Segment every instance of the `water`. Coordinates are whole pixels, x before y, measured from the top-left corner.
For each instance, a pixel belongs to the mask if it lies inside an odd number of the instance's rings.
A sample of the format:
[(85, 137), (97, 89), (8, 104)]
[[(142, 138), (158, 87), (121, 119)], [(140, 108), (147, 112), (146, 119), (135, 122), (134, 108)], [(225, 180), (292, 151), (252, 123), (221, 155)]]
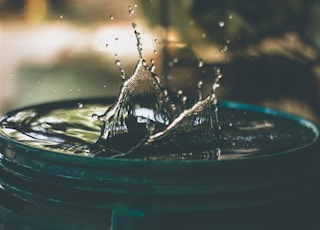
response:
[[(118, 98), (113, 103), (105, 104), (84, 103), (78, 102), (70, 108), (63, 103), (55, 108), (40, 106), (16, 112), (2, 118), (1, 125), (1, 133), (14, 140), (36, 148), (58, 152), (64, 154), (72, 154), (91, 157), (134, 158), (149, 160), (210, 160), (239, 158), (280, 152), (306, 144), (314, 134), (308, 129), (292, 122), (266, 114), (253, 111), (242, 111), (221, 106), (219, 113), (215, 93), (219, 85), (219, 80), (222, 76), (219, 67), (213, 70), (214, 81), (210, 95), (203, 96), (201, 89), (204, 81), (198, 81), (195, 103), (189, 102), (180, 89), (177, 94), (177, 99), (170, 99), (166, 90), (162, 85), (155, 71), (155, 61), (150, 59), (150, 66), (143, 58), (141, 36), (137, 29), (137, 24), (131, 23), (137, 40), (138, 61), (132, 77), (127, 78), (120, 60), (114, 61), (119, 69), (122, 82)], [(203, 60), (199, 59), (198, 68), (203, 67)], [(133, 8), (129, 5), (129, 11), (134, 12)]]
[[(219, 80), (222, 76), (218, 67), (212, 71), (215, 78), (210, 95), (202, 95), (203, 81), (198, 82), (194, 101), (187, 99), (182, 90), (178, 90), (176, 98), (170, 99), (155, 73), (155, 64), (152, 59), (149, 66), (143, 58), (140, 34), (133, 23), (139, 56), (136, 68), (132, 76), (127, 78), (120, 60), (116, 60), (122, 82), (118, 98), (100, 99), (51, 103), (25, 108), (8, 113), (0, 117), (0, 166), (0, 196), (7, 207), (0, 205), (0, 218), (5, 228), (41, 229), (82, 228), (106, 229), (111, 225), (113, 230), (124, 225), (131, 229), (137, 222), (147, 226), (152, 222), (152, 228), (165, 229), (177, 225), (176, 229), (188, 227), (194, 229), (203, 226), (207, 229), (224, 226), (228, 229), (249, 225), (254, 230), (263, 223), (272, 226), (286, 218), (295, 220), (300, 217), (305, 228), (305, 217), (301, 218), (301, 210), (310, 210), (310, 202), (318, 207), (318, 186), (309, 181), (317, 181), (318, 171), (316, 151), (319, 144), (319, 132), (316, 126), (300, 118), (265, 108), (229, 102), (218, 102), (214, 92), (219, 86)], [(112, 161), (104, 158), (131, 158), (145, 161)], [(236, 221), (224, 222), (225, 215)], [(199, 59), (198, 67), (203, 68), (203, 60)], [(129, 6), (130, 15), (134, 13), (133, 7)], [(227, 46), (218, 51), (226, 52)], [(235, 165), (233, 159), (240, 159)], [(254, 222), (247, 216), (253, 216)], [(180, 60), (174, 59), (173, 64)], [(309, 148), (313, 143), (315, 148)], [(66, 157), (68, 155), (81, 157)]]
[[(309, 144), (315, 137), (314, 130), (294, 120), (275, 115), (249, 109), (237, 104), (226, 105), (222, 103), (219, 107), (218, 115), (220, 119), (221, 133), (221, 140), (214, 144), (207, 133), (185, 132), (173, 137), (170, 134), (175, 132), (167, 132), (173, 125), (169, 126), (163, 131), (149, 136), (147, 143), (143, 148), (122, 157), (149, 160), (208, 160), (217, 158), (217, 153), (221, 153), (220, 160), (236, 159), (274, 154), (293, 149)], [(70, 154), (91, 157), (111, 157), (124, 152), (110, 149), (103, 144), (96, 143), (100, 136), (104, 122), (91, 117), (92, 112), (101, 113), (105, 110), (106, 104), (109, 103), (109, 108), (112, 108), (112, 99), (105, 101), (85, 101), (80, 108), (76, 101), (38, 106), (13, 112), (3, 117), (0, 124), (0, 134), (17, 142), (39, 149), (57, 152), (63, 154)], [(138, 131), (133, 134), (129, 133), (118, 136), (115, 143), (120, 139), (122, 145), (133, 140), (135, 136), (142, 138), (146, 134), (142, 129), (140, 137)], [(242, 109), (232, 107), (243, 107)]]
[[(101, 115), (94, 114), (94, 116), (104, 123), (101, 134), (95, 144), (97, 146), (103, 146), (108, 149), (112, 149), (114, 155), (108, 155), (108, 157), (122, 157), (127, 156), (131, 157), (135, 155), (147, 156), (150, 148), (155, 152), (163, 151), (168, 148), (179, 152), (183, 142), (189, 143), (201, 149), (205, 146), (212, 145), (217, 145), (220, 140), (220, 128), (218, 123), (215, 90), (218, 86), (218, 81), (222, 76), (218, 68), (215, 71), (215, 80), (212, 87), (212, 91), (204, 100), (201, 93), (202, 81), (198, 82), (198, 100), (190, 107), (186, 108), (185, 103), (186, 99), (180, 92), (179, 97), (183, 98), (178, 104), (169, 99), (166, 89), (162, 86), (158, 77), (155, 72), (155, 64), (154, 60), (150, 60), (150, 67), (143, 58), (142, 49), (141, 34), (138, 32), (136, 23), (131, 23), (137, 40), (138, 62), (132, 76), (126, 79), (125, 72), (119, 59), (115, 63), (121, 72), (122, 83), (119, 95), (115, 103), (107, 109), (105, 113)], [(220, 150), (214, 150), (212, 155), (219, 159)], [(179, 60), (176, 57), (172, 62), (176, 64)]]

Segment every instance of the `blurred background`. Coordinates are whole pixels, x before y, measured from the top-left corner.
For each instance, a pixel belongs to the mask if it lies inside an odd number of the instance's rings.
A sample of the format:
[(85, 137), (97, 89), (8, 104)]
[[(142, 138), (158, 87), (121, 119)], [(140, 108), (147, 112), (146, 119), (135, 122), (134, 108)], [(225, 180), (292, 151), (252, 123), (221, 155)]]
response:
[(156, 71), (165, 85), (170, 88), (170, 94), (175, 95), (180, 89), (187, 97), (195, 97), (198, 80), (204, 81), (203, 94), (209, 93), (214, 77), (214, 68), (219, 67), (223, 75), (217, 94), (219, 99), (236, 101), (266, 106), (290, 112), (320, 123), (320, 0), (285, 0), (281, 1), (271, 0), (262, 2), (251, 0), (240, 1), (234, 0), (141, 0), (137, 1), (97, 0), (0, 0), (0, 113), (23, 106), (59, 100), (75, 99), (80, 101), (85, 98), (117, 96), (121, 82), (120, 73), (114, 61), (120, 59), (128, 78), (131, 74), (138, 59), (136, 41), (131, 24), (135, 21), (142, 36), (143, 55), (146, 60), (154, 59), (157, 65)]

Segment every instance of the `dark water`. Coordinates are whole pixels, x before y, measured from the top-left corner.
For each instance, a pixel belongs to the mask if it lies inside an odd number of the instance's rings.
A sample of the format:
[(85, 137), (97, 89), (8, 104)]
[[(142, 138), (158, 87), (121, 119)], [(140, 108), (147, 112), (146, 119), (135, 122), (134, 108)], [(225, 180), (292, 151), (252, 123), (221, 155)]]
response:
[[(187, 133), (181, 133), (175, 136), (174, 142), (170, 142), (170, 137), (150, 145), (139, 148), (131, 154), (121, 156), (125, 158), (135, 158), (149, 160), (200, 160), (244, 158), (261, 155), (268, 155), (290, 150), (310, 144), (316, 137), (316, 131), (309, 127), (309, 124), (295, 119), (287, 119), (287, 115), (276, 111), (239, 104), (221, 102), (218, 107), (218, 113), (221, 129), (221, 139), (203, 133), (200, 126), (198, 134), (195, 126), (191, 136)], [(33, 107), (13, 112), (2, 117), (0, 130), (0, 134), (15, 141), (32, 147), (64, 154), (71, 154), (89, 157), (111, 157), (120, 153), (121, 151), (100, 146), (98, 140), (104, 123), (92, 117), (92, 113), (103, 113), (106, 109), (105, 104), (85, 102), (81, 104), (74, 102), (66, 102)], [(143, 135), (139, 136), (139, 132), (124, 134), (115, 139), (114, 146), (119, 148), (132, 139), (142, 139)]]

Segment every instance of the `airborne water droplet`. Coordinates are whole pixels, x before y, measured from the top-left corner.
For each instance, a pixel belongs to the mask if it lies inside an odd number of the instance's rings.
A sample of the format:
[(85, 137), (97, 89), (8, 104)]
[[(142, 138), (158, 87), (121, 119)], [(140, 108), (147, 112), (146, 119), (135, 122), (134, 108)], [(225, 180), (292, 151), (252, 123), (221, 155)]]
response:
[(183, 96), (181, 100), (182, 100), (182, 104), (185, 105), (186, 105), (187, 100), (187, 96)]
[(228, 50), (228, 46), (225, 45), (225, 46), (220, 47), (219, 50), (220, 53), (226, 52)]
[(116, 60), (115, 63), (117, 66), (120, 66), (121, 64), (120, 60)]
[[(154, 59), (152, 59), (150, 60), (151, 66), (149, 68), (150, 71), (153, 72), (154, 72), (154, 71), (156, 67), (156, 65)], [(155, 78), (160, 85), (160, 80), (157, 75), (156, 77), (155, 75)]]
[(128, 11), (130, 15), (133, 15), (134, 14), (134, 10), (130, 4), (128, 8), (130, 9)]
[(200, 80), (197, 85), (198, 91), (197, 89), (198, 95), (198, 101), (201, 101), (202, 99), (202, 94), (201, 90), (203, 83), (203, 82), (204, 81)]
[(221, 154), (221, 149), (219, 148), (217, 148), (213, 150), (212, 153), (212, 158), (218, 160), (220, 158)]
[(219, 27), (224, 27), (225, 25), (226, 24), (222, 21), (219, 21), (218, 24)]
[(111, 19), (109, 20), (114, 20), (114, 16), (112, 15), (111, 14), (109, 18)]
[(122, 80), (125, 81), (125, 71), (122, 66), (121, 61), (117, 59), (115, 62), (115, 63), (118, 67), (120, 71)]
[(62, 15), (60, 15), (59, 18), (62, 19), (65, 17)]
[(198, 62), (198, 67), (201, 68), (203, 67), (204, 63), (202, 59), (199, 59)]
[(83, 108), (83, 104), (79, 102), (78, 101), (77, 105), (79, 108)]

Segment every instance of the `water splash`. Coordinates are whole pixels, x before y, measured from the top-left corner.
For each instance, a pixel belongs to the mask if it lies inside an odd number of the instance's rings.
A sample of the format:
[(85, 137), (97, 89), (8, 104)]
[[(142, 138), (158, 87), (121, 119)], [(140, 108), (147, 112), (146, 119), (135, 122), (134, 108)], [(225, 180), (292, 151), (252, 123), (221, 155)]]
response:
[(170, 103), (168, 103), (167, 97), (162, 88), (158, 77), (154, 72), (155, 68), (155, 64), (152, 59), (150, 67), (142, 57), (142, 50), (141, 35), (136, 29), (136, 24), (132, 24), (137, 40), (137, 48), (139, 55), (139, 59), (134, 72), (130, 78), (125, 79), (124, 71), (119, 60), (115, 61), (120, 70), (122, 79), (123, 81), (118, 98), (114, 105), (109, 108), (103, 115), (98, 116), (99, 120), (105, 122), (104, 127), (98, 142), (109, 147), (117, 147), (114, 138), (116, 139), (121, 136), (131, 135), (131, 142), (122, 146), (121, 150), (128, 150), (133, 146), (130, 146), (136, 144), (150, 132), (150, 126), (155, 132), (163, 129), (165, 127), (173, 120), (173, 111)]
[[(169, 98), (166, 90), (162, 87), (159, 79), (155, 72), (155, 62), (151, 58), (150, 67), (143, 58), (142, 49), (141, 34), (137, 30), (137, 25), (133, 22), (132, 25), (137, 42), (137, 48), (139, 59), (133, 74), (130, 78), (126, 79), (124, 70), (121, 65), (120, 61), (116, 59), (116, 64), (119, 68), (123, 82), (122, 83), (119, 95), (115, 103), (107, 109), (103, 115), (96, 116), (99, 120), (104, 122), (104, 126), (96, 145), (103, 146), (107, 148), (115, 150), (113, 157), (133, 157), (137, 155), (146, 154), (148, 149), (152, 148), (154, 153), (158, 151), (163, 151), (168, 148), (181, 150), (191, 145), (196, 146), (200, 149), (217, 144), (220, 138), (220, 127), (218, 122), (215, 90), (219, 86), (218, 82), (222, 75), (219, 69), (214, 69), (215, 81), (212, 87), (212, 92), (203, 99), (201, 90), (203, 82), (199, 80), (197, 101), (190, 108), (186, 108), (186, 103), (187, 97), (182, 95), (182, 91), (179, 91), (177, 95), (180, 101), (175, 104)], [(209, 153), (217, 158), (220, 155), (217, 149), (213, 153)], [(204, 61), (200, 60), (199, 67), (202, 67)]]

